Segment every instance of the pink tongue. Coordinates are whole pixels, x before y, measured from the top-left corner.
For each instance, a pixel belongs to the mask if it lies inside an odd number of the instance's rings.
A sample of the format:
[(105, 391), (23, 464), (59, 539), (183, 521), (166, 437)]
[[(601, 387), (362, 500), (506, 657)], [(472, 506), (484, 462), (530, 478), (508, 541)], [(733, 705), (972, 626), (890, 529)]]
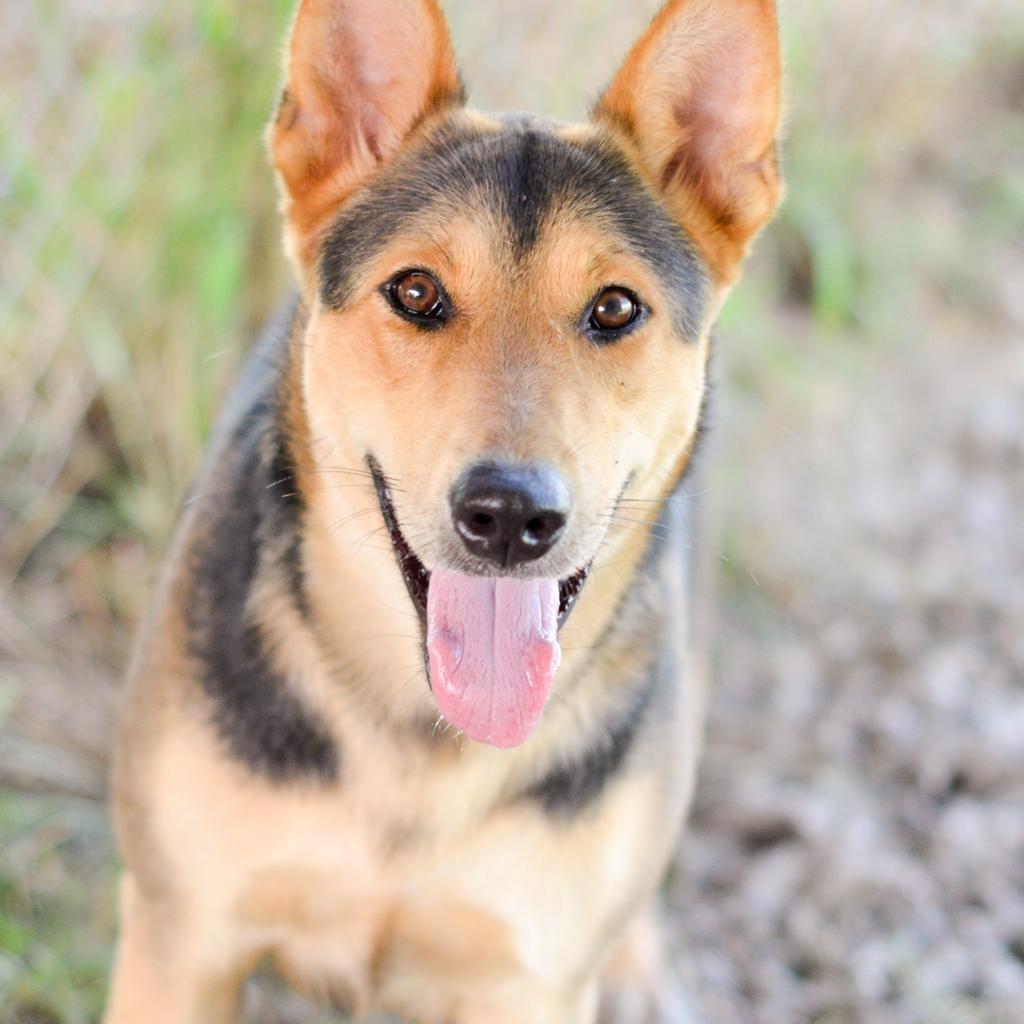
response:
[(559, 591), (556, 579), (525, 580), (461, 575), (437, 568), (432, 572), (428, 593), (427, 618), (427, 641), (433, 693), (440, 711), (450, 723), (475, 740), (503, 748), (518, 746), (530, 736), (543, 712), (561, 653), (556, 639)]

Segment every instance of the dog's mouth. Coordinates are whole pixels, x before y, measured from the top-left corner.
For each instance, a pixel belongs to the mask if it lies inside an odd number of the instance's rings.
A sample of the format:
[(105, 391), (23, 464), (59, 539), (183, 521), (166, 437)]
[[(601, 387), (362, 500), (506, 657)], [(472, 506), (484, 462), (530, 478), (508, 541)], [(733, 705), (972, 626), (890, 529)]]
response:
[(575, 605), (589, 573), (589, 565), (562, 580), (463, 575), (440, 567), (430, 572), (411, 548), (400, 527), (386, 476), (371, 456), (368, 462), (397, 562), (423, 628), (428, 680), (439, 710), (449, 722), (472, 739), (503, 748), (520, 745), (532, 734), (542, 715), (561, 656), (557, 634)]
[[(397, 562), (409, 594), (422, 623), (426, 621), (431, 574), (409, 545), (399, 525), (388, 482), (375, 459), (371, 456), (368, 461), (384, 521), (388, 531)], [(591, 562), (569, 576), (558, 581), (558, 603), (557, 622), (559, 630), (565, 624), (577, 600), (590, 573)]]

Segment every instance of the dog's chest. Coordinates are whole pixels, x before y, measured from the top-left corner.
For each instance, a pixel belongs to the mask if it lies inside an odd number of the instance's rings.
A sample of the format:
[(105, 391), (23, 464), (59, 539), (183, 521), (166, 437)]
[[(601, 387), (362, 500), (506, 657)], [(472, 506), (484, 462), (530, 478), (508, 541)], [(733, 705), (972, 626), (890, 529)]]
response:
[[(383, 801), (376, 808), (363, 801), (308, 799), (274, 809), (275, 825), (265, 829), (261, 857), (251, 858), (234, 904), (238, 920), (253, 944), (273, 950), (290, 976), (316, 989), (328, 989), (359, 1008), (393, 1002), (389, 994), (395, 986), (431, 987), (444, 977), (454, 991), (468, 991), (496, 974), (546, 980), (555, 986), (579, 968), (592, 943), (581, 939), (601, 932), (611, 908), (595, 893), (618, 892), (631, 883), (646, 857), (638, 848), (649, 842), (638, 823), (644, 800), (616, 793), (603, 813), (574, 825), (555, 825), (533, 806), (511, 806), (469, 822), (457, 809), (459, 787), (430, 787), (434, 802), (410, 801), (420, 812), (403, 814), (405, 801)], [(581, 870), (593, 884), (581, 888), (577, 883)], [(443, 799), (453, 808), (447, 817), (437, 802)]]
[[(162, 752), (161, 827), (177, 861), (175, 875), (193, 880), (194, 894), (211, 920), (228, 918), (241, 955), (275, 954), (291, 978), (317, 991), (334, 992), (357, 1007), (396, 1004), (387, 994), (397, 985), (428, 990), (444, 977), (460, 992), (501, 974), (556, 988), (585, 969), (612, 924), (644, 891), (644, 881), (660, 872), (676, 813), (663, 805), (666, 791), (648, 772), (618, 774), (571, 813), (529, 792), (538, 769), (552, 758), (541, 747), (512, 751), (398, 744), (369, 729), (341, 729), (339, 773), (334, 783), (276, 783), (258, 778), (228, 758), (206, 724), (193, 719), (169, 735)], [(550, 717), (552, 744), (567, 735), (557, 713)]]

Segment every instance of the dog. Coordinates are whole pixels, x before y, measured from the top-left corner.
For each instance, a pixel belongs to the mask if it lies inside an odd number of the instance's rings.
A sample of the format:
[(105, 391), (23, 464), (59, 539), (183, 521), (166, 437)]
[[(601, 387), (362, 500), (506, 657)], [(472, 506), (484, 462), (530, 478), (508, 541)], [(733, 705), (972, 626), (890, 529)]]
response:
[(297, 989), (341, 1004), (356, 1016), (381, 1012), (428, 1024), (680, 1022), (657, 916), (657, 894), (690, 801), (702, 727), (703, 685), (687, 564), (694, 545), (680, 492), (701, 429), (712, 325), (752, 243), (779, 203), (780, 60), (774, 0), (670, 0), (636, 44), (583, 125), (526, 116), (487, 116), (469, 109), (437, 0), (301, 0), (292, 28), (283, 94), (267, 139), (282, 198), (285, 246), (297, 273), (297, 300), (260, 340), (221, 419), (167, 561), (128, 675), (112, 775), (116, 826), (123, 867), (120, 935), (106, 1024), (226, 1024), (239, 1018), (243, 980), (268, 958)]

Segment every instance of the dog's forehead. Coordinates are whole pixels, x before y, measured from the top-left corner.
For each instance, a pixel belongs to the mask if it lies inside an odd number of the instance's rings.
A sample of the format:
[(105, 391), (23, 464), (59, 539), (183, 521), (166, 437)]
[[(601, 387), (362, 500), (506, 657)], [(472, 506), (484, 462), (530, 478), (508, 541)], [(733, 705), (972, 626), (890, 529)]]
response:
[(706, 270), (694, 246), (611, 137), (532, 115), (517, 114), (494, 118), (464, 116), (439, 125), (424, 142), (399, 159), (345, 205), (326, 237), (320, 259), (320, 295), (325, 308), (342, 309), (355, 297), (365, 269), (393, 239), (422, 233), (426, 242), (445, 224), (467, 216), (485, 223), (495, 235), (496, 248), (513, 260), (527, 260), (547, 230), (563, 228), (574, 218), (589, 222), (617, 248), (624, 248), (646, 264), (662, 283), (673, 307), (674, 326), (683, 337), (696, 338), (703, 319)]

